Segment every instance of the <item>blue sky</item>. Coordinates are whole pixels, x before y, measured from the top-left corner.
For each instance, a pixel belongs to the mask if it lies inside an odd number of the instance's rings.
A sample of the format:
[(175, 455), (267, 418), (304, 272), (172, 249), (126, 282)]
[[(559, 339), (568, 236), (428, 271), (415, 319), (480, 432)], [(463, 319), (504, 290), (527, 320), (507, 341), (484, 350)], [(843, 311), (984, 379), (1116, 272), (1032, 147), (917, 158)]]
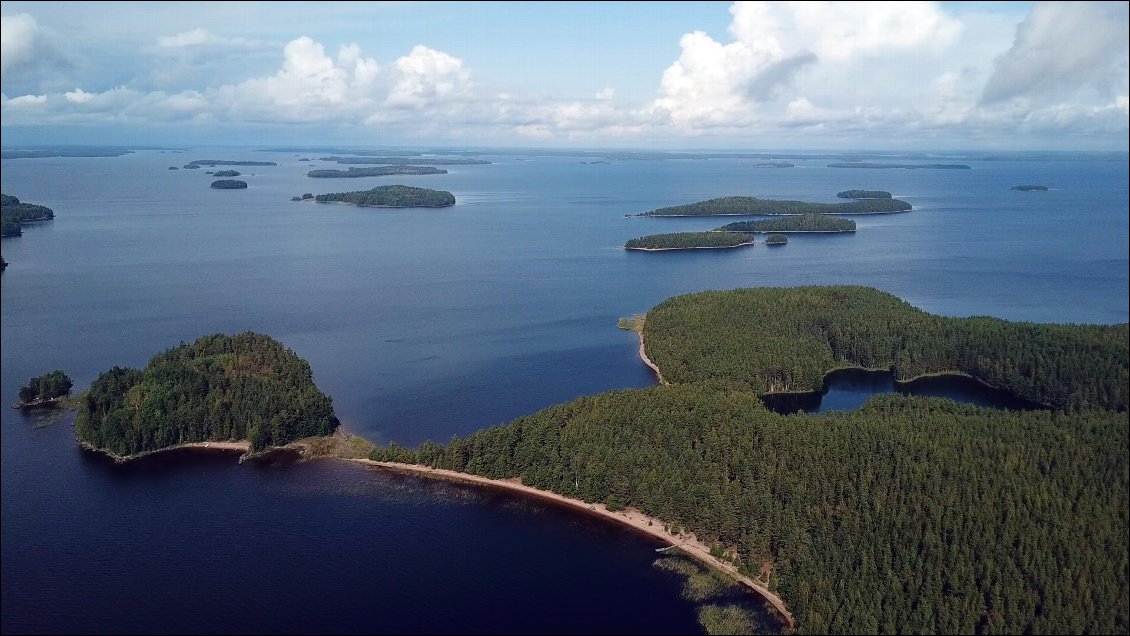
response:
[(1127, 149), (1128, 3), (762, 3), (758, 2), (560, 3), (71, 3), (3, 2), (2, 130), (4, 143), (322, 143), (676, 148)]

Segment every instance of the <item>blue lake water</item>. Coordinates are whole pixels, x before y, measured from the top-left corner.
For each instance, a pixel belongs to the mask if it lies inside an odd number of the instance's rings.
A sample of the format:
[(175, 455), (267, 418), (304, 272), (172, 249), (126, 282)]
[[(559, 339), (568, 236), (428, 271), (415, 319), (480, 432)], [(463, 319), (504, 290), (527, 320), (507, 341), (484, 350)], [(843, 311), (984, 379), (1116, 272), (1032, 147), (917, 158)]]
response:
[[(3, 192), (54, 208), (57, 218), (0, 243), (9, 266), (1, 276), (2, 401), (11, 402), (25, 379), (61, 367), (81, 389), (110, 365), (142, 366), (153, 353), (209, 333), (253, 330), (273, 335), (306, 359), (347, 429), (378, 442), (444, 441), (583, 394), (654, 383), (637, 356), (635, 335), (615, 328), (616, 318), (643, 311), (673, 294), (761, 285), (863, 284), (891, 292), (930, 312), (1035, 321), (1112, 323), (1128, 321), (1128, 168), (1126, 156), (1071, 155), (964, 160), (973, 171), (827, 169), (828, 160), (795, 160), (797, 169), (757, 169), (753, 160), (614, 161), (607, 165), (584, 165), (575, 157), (488, 156), (491, 166), (450, 166), (448, 175), (318, 180), (303, 175), (321, 162), (299, 162), (296, 154), (209, 148), (175, 154), (147, 151), (116, 158), (4, 160), (0, 176)], [(2, 410), (2, 631), (578, 632), (695, 630), (695, 607), (679, 598), (680, 581), (651, 567), (653, 542), (612, 525), (506, 495), (388, 475), (328, 461), (292, 466), (239, 466), (229, 457), (163, 459), (121, 469), (77, 451), (69, 425), (37, 427), (34, 419), (6, 407)], [(837, 190), (883, 188), (916, 205), (913, 213), (855, 218), (860, 230), (852, 235), (793, 235), (784, 248), (657, 253), (625, 252), (623, 241), (646, 234), (714, 228), (719, 219), (625, 218), (625, 214), (725, 195), (832, 201)], [(458, 205), (442, 210), (359, 209), (288, 201), (294, 195), (359, 189), (393, 183), (450, 190)], [(248, 190), (211, 191), (205, 170), (166, 170), (203, 158), (279, 161), (278, 167), (241, 167)], [(1046, 183), (1046, 194), (1009, 191), (1020, 183)]]

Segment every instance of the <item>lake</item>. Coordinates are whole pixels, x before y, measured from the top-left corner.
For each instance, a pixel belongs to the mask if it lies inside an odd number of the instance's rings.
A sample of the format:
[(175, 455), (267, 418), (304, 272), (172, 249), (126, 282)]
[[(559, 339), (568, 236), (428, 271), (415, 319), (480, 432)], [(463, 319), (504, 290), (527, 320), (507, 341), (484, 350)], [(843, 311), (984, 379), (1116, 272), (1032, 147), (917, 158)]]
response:
[[(449, 175), (310, 180), (305, 171), (336, 164), (297, 161), (302, 154), (204, 147), (180, 153), (145, 151), (119, 157), (3, 160), (2, 192), (53, 208), (57, 218), (1, 242), (8, 269), (1, 275), (2, 399), (11, 403), (26, 379), (60, 367), (83, 389), (111, 365), (143, 366), (153, 353), (208, 333), (253, 330), (271, 335), (308, 360), (346, 428), (378, 443), (441, 442), (582, 395), (655, 383), (638, 357), (636, 335), (615, 328), (618, 317), (642, 312), (671, 295), (740, 286), (872, 285), (937, 314), (1048, 322), (1116, 323), (1128, 321), (1128, 167), (1126, 155), (1002, 155), (959, 159), (974, 170), (828, 169), (826, 159), (793, 160), (796, 169), (756, 169), (754, 159), (624, 161), (590, 166), (588, 157), (486, 154), (492, 165), (447, 167)], [(680, 598), (680, 580), (653, 567), (655, 542), (607, 523), (506, 494), (385, 474), (335, 462), (239, 465), (231, 455), (184, 453), (120, 468), (76, 448), (68, 421), (41, 427), (35, 418), (5, 407), (2, 411), (2, 631), (7, 632), (684, 632), (696, 630), (695, 605)], [(786, 247), (658, 253), (626, 252), (622, 243), (644, 234), (711, 229), (719, 219), (624, 218), (628, 214), (730, 194), (834, 202), (837, 190), (884, 189), (916, 205), (912, 213), (855, 218), (860, 231), (843, 235), (792, 235)], [(458, 205), (444, 209), (390, 210), (290, 202), (293, 195), (354, 190), (395, 183), (452, 191)], [(247, 190), (213, 190), (205, 170), (167, 170), (204, 158), (278, 161), (278, 167), (238, 167)], [(1047, 184), (1049, 193), (1009, 191), (1021, 183)]]

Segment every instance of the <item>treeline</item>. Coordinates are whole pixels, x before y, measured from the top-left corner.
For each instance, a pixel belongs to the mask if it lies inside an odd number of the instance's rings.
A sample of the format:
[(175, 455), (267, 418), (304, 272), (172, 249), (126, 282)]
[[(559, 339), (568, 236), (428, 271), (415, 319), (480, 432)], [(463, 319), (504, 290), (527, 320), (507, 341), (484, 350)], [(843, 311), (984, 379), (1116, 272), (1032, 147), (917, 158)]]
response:
[(415, 156), (381, 157), (352, 157), (331, 156), (319, 158), (322, 161), (333, 161), (339, 164), (380, 165), (484, 165), (493, 163), (486, 160), (471, 158), (453, 157), (445, 158)]
[(32, 378), (28, 383), (19, 389), (19, 405), (25, 406), (62, 397), (69, 394), (73, 385), (72, 380), (60, 369), (53, 372)]
[(693, 232), (671, 233), (646, 236), (629, 240), (625, 244), (625, 249), (634, 250), (663, 250), (709, 248), (723, 248), (734, 247), (754, 243), (751, 235), (729, 232), (715, 232)]
[(837, 193), (837, 198), (859, 199), (882, 198), (892, 198), (892, 194), (886, 191), (872, 190), (864, 190), (856, 189), (854, 190), (848, 190)]
[(1028, 185), (1017, 185), (1010, 188), (1010, 190), (1027, 192), (1030, 191), (1037, 191), (1044, 192), (1048, 191), (1048, 187), (1043, 185), (1026, 184)]
[(318, 178), (349, 178), (400, 175), (419, 175), (446, 174), (447, 170), (426, 166), (399, 165), (401, 166), (383, 166), (367, 168), (359, 168), (351, 167), (346, 171), (334, 169), (324, 169), (312, 170), (307, 173), (307, 177)]
[(184, 168), (195, 169), (193, 168), (224, 166), (277, 166), (277, 162), (265, 161), (241, 161), (219, 160), (209, 160), (195, 160), (184, 165)]
[(23, 203), (15, 196), (1, 194), (0, 200), (0, 233), (3, 237), (18, 236), (22, 235), (22, 223), (49, 220), (54, 219), (54, 212), (49, 208), (39, 205)]
[(240, 172), (233, 170), (221, 170), (215, 172), (212, 176), (219, 177), (234, 177), (241, 176)]
[(383, 207), (446, 207), (454, 205), (456, 201), (454, 196), (451, 192), (399, 185), (377, 186), (368, 190), (323, 194), (314, 197), (317, 202), (344, 202), (360, 206)]
[[(372, 459), (418, 463), (497, 478), (521, 477), (521, 483), (617, 508), (632, 506), (736, 555), (738, 567), (780, 593), (794, 615), (798, 633), (1121, 633), (1128, 631), (1128, 438), (1125, 414), (1103, 411), (994, 411), (939, 399), (886, 395), (873, 398), (857, 411), (781, 416), (764, 409), (753, 392), (718, 390), (709, 383), (617, 391), (577, 399), (440, 446), (428, 443), (413, 451), (393, 446), (372, 452)], [(774, 332), (739, 313), (724, 322), (760, 335)]]
[(912, 205), (904, 201), (896, 199), (864, 199), (841, 203), (826, 203), (763, 199), (745, 196), (729, 196), (684, 205), (661, 208), (640, 214), (637, 216), (702, 216), (725, 215), (787, 215), (812, 214), (876, 214), (908, 211), (912, 209)]
[(216, 189), (246, 189), (248, 186), (247, 182), (242, 180), (226, 179), (220, 179), (212, 182), (210, 187)]
[(861, 168), (880, 169), (884, 168), (901, 169), (961, 169), (966, 170), (972, 167), (962, 164), (916, 164), (894, 163), (852, 162), (838, 162), (828, 164), (828, 168)]
[(115, 367), (100, 375), (80, 398), (75, 430), (78, 441), (123, 456), (193, 442), (249, 439), (253, 451), (310, 436), (331, 434), (337, 423), (330, 399), (314, 385), (309, 364), (269, 336), (246, 332), (235, 336), (217, 334), (200, 338), (191, 345), (183, 343), (154, 356), (143, 370)]
[(730, 223), (717, 229), (726, 232), (745, 232), (756, 233), (779, 232), (856, 232), (856, 222), (852, 220), (839, 218), (824, 214), (802, 214), (780, 218)]
[(709, 382), (758, 392), (821, 390), (824, 374), (840, 367), (889, 368), (900, 380), (938, 372), (963, 372), (1024, 399), (1062, 409), (1102, 408), (1126, 411), (1130, 378), (1130, 328), (1126, 325), (1066, 325), (1013, 322), (987, 317), (955, 318), (930, 315), (889, 294), (870, 288), (846, 286), (748, 289), (692, 294), (668, 299), (648, 312), (644, 333), (649, 356), (671, 383)]

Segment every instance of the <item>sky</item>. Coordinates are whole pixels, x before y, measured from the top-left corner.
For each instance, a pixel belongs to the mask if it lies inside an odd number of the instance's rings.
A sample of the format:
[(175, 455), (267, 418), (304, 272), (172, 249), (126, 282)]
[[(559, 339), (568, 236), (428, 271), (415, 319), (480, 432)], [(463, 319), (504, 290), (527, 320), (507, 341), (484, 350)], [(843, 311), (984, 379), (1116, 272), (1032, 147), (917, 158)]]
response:
[(1127, 150), (1130, 106), (1128, 2), (686, 2), (538, 2), (192, 3), (1, 2), (0, 135), (5, 146), (45, 144), (308, 144), (707, 149), (818, 149)]

